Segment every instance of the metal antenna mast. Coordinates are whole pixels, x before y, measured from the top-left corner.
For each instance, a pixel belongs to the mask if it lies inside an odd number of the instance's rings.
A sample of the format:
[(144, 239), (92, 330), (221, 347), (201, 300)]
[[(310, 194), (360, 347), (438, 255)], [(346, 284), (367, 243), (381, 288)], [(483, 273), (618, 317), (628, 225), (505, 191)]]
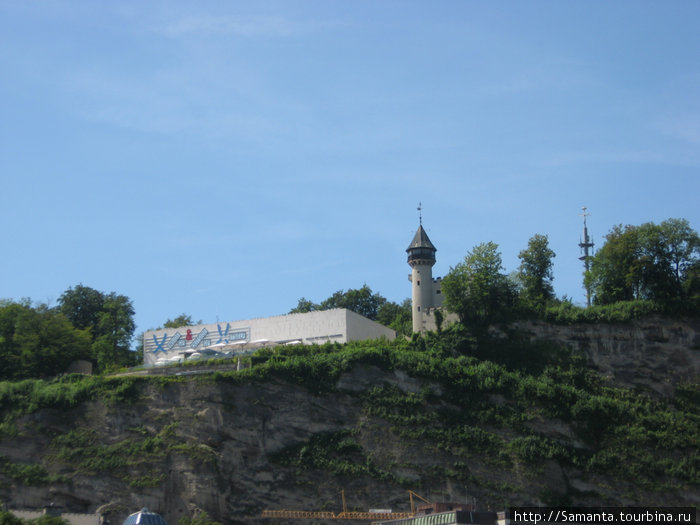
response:
[[(594, 245), (588, 234), (586, 218), (589, 214), (586, 207), (582, 208), (583, 213), (578, 215), (583, 216), (584, 223), (583, 234), (583, 239), (579, 241), (579, 246), (583, 253), (583, 255), (578, 258), (584, 262), (585, 273), (587, 274), (590, 268), (590, 258), (593, 256), (592, 249)], [(586, 286), (587, 307), (591, 307), (591, 295), (589, 287)]]

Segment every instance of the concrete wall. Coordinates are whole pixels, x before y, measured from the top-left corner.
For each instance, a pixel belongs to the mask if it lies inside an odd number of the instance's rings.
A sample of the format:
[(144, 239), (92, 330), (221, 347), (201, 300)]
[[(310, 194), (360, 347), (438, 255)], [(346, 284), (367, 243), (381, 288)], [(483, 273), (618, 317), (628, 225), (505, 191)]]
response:
[(102, 516), (98, 514), (87, 514), (67, 513), (57, 512), (59, 513), (54, 513), (43, 511), (34, 511), (9, 509), (9, 511), (17, 517), (26, 520), (33, 520), (47, 514), (54, 516), (58, 516), (66, 520), (72, 525), (100, 525), (103, 523)]
[[(421, 321), (422, 331), (437, 331), (437, 324), (435, 314), (436, 308), (431, 308), (426, 310), (423, 314)], [(443, 319), (441, 328), (444, 329), (451, 324), (459, 322), (459, 317), (455, 314), (442, 309), (441, 310)]]
[(372, 321), (350, 310), (344, 309), (343, 311), (346, 313), (347, 341), (351, 341), (371, 339), (378, 339), (384, 337), (392, 341), (396, 336), (396, 332), (393, 330), (378, 323)]
[(299, 342), (306, 344), (323, 343), (328, 341), (339, 342), (385, 337), (392, 339), (396, 336), (394, 331), (346, 309), (329, 310), (237, 321), (224, 322), (186, 327), (149, 331), (144, 334), (144, 364), (154, 364), (159, 359), (176, 357), (184, 352), (192, 352), (208, 348), (223, 351), (235, 350), (236, 346), (257, 341), (281, 344)]

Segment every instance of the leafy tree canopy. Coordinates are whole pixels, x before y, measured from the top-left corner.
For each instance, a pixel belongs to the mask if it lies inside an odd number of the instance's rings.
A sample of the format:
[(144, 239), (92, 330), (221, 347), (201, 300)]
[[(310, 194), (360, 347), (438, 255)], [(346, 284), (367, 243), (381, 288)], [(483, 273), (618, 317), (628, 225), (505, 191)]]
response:
[(365, 284), (361, 289), (348, 289), (346, 293), (341, 290), (336, 292), (319, 305), (319, 310), (324, 310), (336, 308), (346, 308), (372, 320), (377, 320), (379, 309), (387, 301), (384, 297), (377, 293), (373, 293), (370, 287)]
[(304, 313), (319, 310), (327, 310), (337, 308), (345, 308), (351, 310), (372, 320), (377, 320), (379, 310), (387, 301), (384, 297), (377, 293), (373, 293), (370, 287), (365, 284), (362, 288), (358, 289), (339, 290), (320, 303), (316, 304), (303, 297), (299, 300), (297, 307), (291, 310), (290, 313)]
[(0, 373), (1, 378), (13, 379), (51, 376), (63, 373), (71, 362), (78, 359), (91, 360), (98, 371), (135, 364), (139, 356), (130, 350), (135, 327), (133, 306), (128, 297), (111, 292), (104, 293), (82, 285), (64, 291), (55, 309), (42, 304), (35, 306), (28, 299), (17, 302), (11, 301), (0, 301), (0, 357), (3, 363)]
[(374, 293), (365, 283), (362, 288), (358, 289), (339, 290), (320, 303), (315, 303), (303, 297), (299, 299), (297, 306), (290, 311), (290, 313), (305, 313), (336, 308), (346, 308), (391, 328), (402, 334), (411, 334), (411, 306), (409, 298), (400, 304), (389, 301), (378, 293)]
[(177, 328), (187, 326), (191, 326), (195, 325), (202, 324), (201, 320), (197, 321), (193, 321), (191, 316), (183, 313), (173, 319), (169, 319), (164, 323), (163, 328)]
[(101, 292), (86, 286), (80, 284), (67, 290), (58, 298), (59, 309), (70, 321), (76, 328), (83, 329), (94, 329), (99, 322), (99, 314), (102, 310), (105, 298)]
[(114, 366), (125, 366), (131, 364), (132, 353), (130, 347), (135, 328), (133, 305), (127, 297), (113, 292), (105, 296), (105, 301), (99, 316), (97, 328), (100, 335), (93, 344), (93, 355), (96, 360), (100, 370), (105, 370)]
[(553, 259), (556, 255), (549, 247), (547, 235), (536, 234), (529, 240), (527, 249), (520, 252), (518, 256), (521, 262), (517, 274), (518, 279), (522, 286), (522, 290), (520, 294), (521, 301), (528, 310), (541, 311), (544, 306), (555, 298), (554, 289), (552, 284), (553, 278)]
[(476, 246), (466, 255), (463, 261), (452, 268), (442, 280), (442, 291), (444, 295), (444, 307), (457, 314), (463, 324), (478, 330), (485, 327), (488, 323), (506, 320), (512, 312), (516, 295), (514, 284), (503, 272), (502, 258), (496, 243), (488, 242)]
[(289, 313), (306, 313), (318, 310), (320, 306), (316, 304), (309, 300), (304, 297), (300, 298), (296, 307), (292, 309)]
[(591, 260), (591, 267), (585, 278), (586, 285), (593, 291), (595, 304), (609, 304), (619, 301), (642, 299), (652, 300), (662, 305), (685, 304), (700, 297), (700, 238), (685, 219), (669, 219), (657, 225), (651, 222), (636, 226), (615, 226), (606, 237), (606, 242)]
[(387, 301), (379, 308), (376, 321), (383, 325), (388, 327), (403, 335), (411, 335), (412, 331), (412, 306), (410, 298), (407, 298), (400, 304), (391, 301)]
[(63, 373), (71, 362), (78, 359), (90, 359), (92, 342), (89, 330), (76, 329), (63, 313), (55, 309), (51, 309), (44, 305), (32, 306), (29, 301), (25, 300), (20, 302), (0, 301), (0, 360), (3, 364), (0, 368), (0, 379), (20, 379), (34, 377), (48, 377)]
[(67, 290), (60, 296), (58, 309), (77, 327), (90, 330), (92, 337), (92, 359), (101, 371), (114, 366), (123, 366), (135, 363), (136, 358), (130, 348), (135, 328), (133, 304), (129, 298), (114, 292), (104, 293), (81, 284)]

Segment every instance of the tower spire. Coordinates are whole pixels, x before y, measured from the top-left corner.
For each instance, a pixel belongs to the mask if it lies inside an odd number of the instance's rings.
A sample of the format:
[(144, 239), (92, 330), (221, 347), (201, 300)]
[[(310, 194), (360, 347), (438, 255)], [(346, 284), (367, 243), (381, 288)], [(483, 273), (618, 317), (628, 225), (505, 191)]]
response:
[(419, 212), (419, 225), (423, 226), (422, 225), (422, 204), (420, 201), (417, 209)]
[(424, 315), (432, 308), (439, 305), (436, 295), (440, 293), (433, 285), (432, 268), (436, 261), (435, 254), (437, 250), (430, 240), (422, 225), (422, 206), (420, 202), (418, 207), (420, 224), (409, 246), (406, 250), (408, 256), (407, 261), (412, 270), (409, 279), (412, 283), (412, 323), (414, 332), (423, 332)]
[[(583, 233), (583, 237), (580, 241), (579, 246), (583, 253), (583, 255), (578, 258), (584, 262), (585, 273), (588, 273), (590, 266), (590, 259), (593, 255), (591, 251), (594, 245), (588, 234), (586, 218), (591, 215), (587, 211), (587, 207), (582, 207), (582, 213), (578, 215), (583, 217), (584, 224)], [(589, 287), (587, 285), (586, 288), (587, 306), (591, 306), (591, 296)]]

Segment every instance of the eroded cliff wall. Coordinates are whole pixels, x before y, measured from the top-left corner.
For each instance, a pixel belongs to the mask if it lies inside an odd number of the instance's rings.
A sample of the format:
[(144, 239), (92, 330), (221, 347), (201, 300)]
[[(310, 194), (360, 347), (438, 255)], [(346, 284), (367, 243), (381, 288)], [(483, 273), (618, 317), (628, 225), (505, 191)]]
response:
[[(178, 380), (141, 379), (130, 386), (135, 392), (126, 402), (90, 400), (65, 409), (45, 408), (13, 418), (14, 431), (0, 434), (0, 500), (12, 508), (38, 508), (53, 503), (73, 512), (102, 512), (113, 525), (143, 506), (163, 514), (171, 525), (202, 510), (221, 523), (256, 523), (263, 509), (341, 510), (340, 490), (345, 490), (351, 509), (384, 508), (408, 510), (408, 489), (417, 490), (434, 501), (477, 501), (483, 506), (548, 503), (698, 505), (697, 475), (658, 475), (658, 484), (616, 475), (615, 453), (600, 456), (577, 423), (543, 406), (513, 397), (506, 386), (478, 386), (478, 374), (466, 379), (463, 397), (460, 388), (441, 379), (429, 380), (399, 369), (358, 362), (339, 377), (333, 388), (320, 392), (307, 382), (304, 386), (276, 378), (239, 380), (234, 373), (183, 377)], [(519, 327), (533, 338), (558, 342), (585, 353), (593, 366), (622, 386), (647, 388), (661, 396), (671, 396), (678, 383), (698, 381), (698, 323), (653, 319), (625, 325), (582, 325), (561, 327), (529, 322)], [(685, 445), (669, 446), (668, 461), (682, 461)]]
[(691, 318), (685, 319), (672, 319), (654, 316), (645, 319), (616, 324), (612, 323), (559, 325), (533, 321), (516, 323), (516, 327), (529, 334), (533, 339), (553, 341), (585, 354), (594, 368), (621, 386), (631, 388), (641, 388), (665, 397), (672, 396), (679, 383), (697, 383), (700, 376), (700, 320)]

